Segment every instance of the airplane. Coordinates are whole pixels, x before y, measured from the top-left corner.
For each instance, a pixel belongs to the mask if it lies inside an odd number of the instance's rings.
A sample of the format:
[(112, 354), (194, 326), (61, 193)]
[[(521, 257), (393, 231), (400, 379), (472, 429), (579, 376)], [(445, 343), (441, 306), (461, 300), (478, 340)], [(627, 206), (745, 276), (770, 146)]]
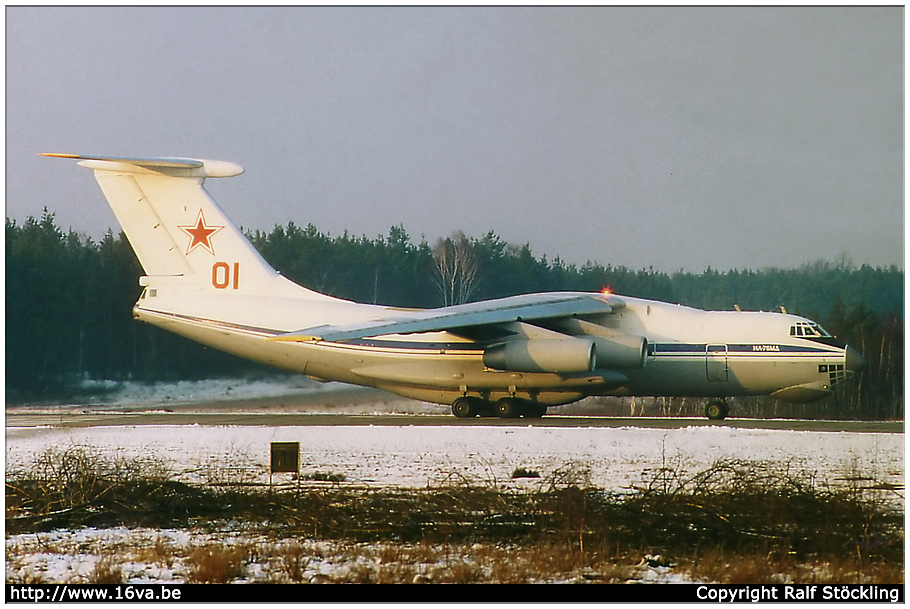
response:
[(811, 320), (783, 312), (713, 311), (608, 293), (560, 292), (529, 294), (423, 310), (357, 303), (329, 296), (295, 284), (270, 266), (204, 188), (205, 179), (238, 176), (244, 168), (231, 162), (189, 158), (144, 158), (42, 153), (46, 156), (73, 159), (92, 171), (146, 274), (138, 281), (144, 288), (132, 311), (135, 318), (228, 353), (321, 380), (379, 388), (408, 398), (448, 405), (456, 417), (538, 418), (554, 407), (592, 396), (689, 396), (709, 399), (704, 415), (718, 421), (729, 415), (728, 397), (767, 395), (789, 402), (808, 402), (827, 397), (837, 385), (866, 366), (861, 354)]

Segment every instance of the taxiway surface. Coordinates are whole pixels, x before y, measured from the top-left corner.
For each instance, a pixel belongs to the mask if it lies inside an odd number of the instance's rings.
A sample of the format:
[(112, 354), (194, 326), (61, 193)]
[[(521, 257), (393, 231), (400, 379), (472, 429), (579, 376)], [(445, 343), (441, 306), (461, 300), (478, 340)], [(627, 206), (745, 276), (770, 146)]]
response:
[(388, 394), (355, 390), (339, 392), (335, 395), (270, 397), (266, 398), (159, 406), (59, 406), (51, 407), (33, 406), (11, 407), (6, 408), (5, 424), (7, 428), (37, 428), (168, 425), (300, 427), (317, 426), (435, 426), (572, 427), (635, 427), (649, 429), (673, 429), (718, 425), (742, 429), (766, 429), (770, 430), (893, 433), (904, 433), (904, 422), (728, 418), (722, 421), (711, 421), (705, 418), (619, 417), (550, 414), (540, 419), (456, 418), (439, 405), (439, 414), (398, 412), (393, 408), (379, 408), (372, 412), (362, 412), (364, 404), (386, 404)]

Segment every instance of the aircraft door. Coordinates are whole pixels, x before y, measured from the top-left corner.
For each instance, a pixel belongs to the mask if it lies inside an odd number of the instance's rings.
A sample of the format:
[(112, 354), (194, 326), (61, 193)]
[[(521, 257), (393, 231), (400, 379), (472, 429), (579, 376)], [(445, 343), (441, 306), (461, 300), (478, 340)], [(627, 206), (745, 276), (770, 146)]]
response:
[(723, 382), (728, 380), (727, 353), (728, 349), (726, 344), (710, 344), (706, 346), (706, 372), (708, 381)]

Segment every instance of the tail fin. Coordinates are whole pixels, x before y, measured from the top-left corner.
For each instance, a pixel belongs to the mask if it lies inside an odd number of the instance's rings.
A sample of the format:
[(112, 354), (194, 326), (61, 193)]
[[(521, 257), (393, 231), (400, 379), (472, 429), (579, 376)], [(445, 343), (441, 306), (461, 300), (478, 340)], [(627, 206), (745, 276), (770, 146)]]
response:
[(203, 188), (205, 179), (211, 177), (233, 177), (243, 172), (243, 168), (233, 163), (200, 159), (166, 158), (136, 158), (45, 153), (44, 156), (78, 159), (81, 166), (93, 169), (96, 179), (132, 246), (148, 278), (144, 281), (150, 285), (158, 278), (172, 278), (168, 282), (217, 292), (318, 297), (322, 295), (296, 285), (281, 276), (265, 261), (241, 232)]

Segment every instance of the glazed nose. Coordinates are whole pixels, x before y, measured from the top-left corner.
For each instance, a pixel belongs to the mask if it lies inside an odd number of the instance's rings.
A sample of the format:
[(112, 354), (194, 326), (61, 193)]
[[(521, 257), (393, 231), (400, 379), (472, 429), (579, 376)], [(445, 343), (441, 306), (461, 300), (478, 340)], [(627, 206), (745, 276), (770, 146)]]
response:
[(845, 366), (847, 370), (857, 372), (865, 368), (867, 364), (866, 360), (863, 357), (858, 351), (848, 345), (845, 350)]

